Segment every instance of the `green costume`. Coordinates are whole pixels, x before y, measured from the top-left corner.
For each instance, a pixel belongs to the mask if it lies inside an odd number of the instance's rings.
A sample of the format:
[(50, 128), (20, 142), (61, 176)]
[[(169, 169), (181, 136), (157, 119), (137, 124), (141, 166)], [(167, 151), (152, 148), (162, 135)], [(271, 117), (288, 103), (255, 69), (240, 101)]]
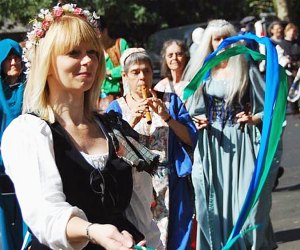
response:
[[(116, 43), (114, 47), (113, 45), (113, 49), (108, 49), (111, 51), (106, 51), (105, 59), (106, 65), (106, 70), (111, 72), (111, 75), (106, 77), (103, 83), (101, 90), (101, 97), (104, 97), (109, 94), (117, 94), (121, 92), (121, 87), (120, 83), (121, 79), (121, 72), (120, 57), (124, 51), (128, 48), (128, 45), (126, 40), (122, 38), (116, 40)], [(115, 60), (110, 57), (111, 53), (114, 56), (117, 62), (112, 62)]]

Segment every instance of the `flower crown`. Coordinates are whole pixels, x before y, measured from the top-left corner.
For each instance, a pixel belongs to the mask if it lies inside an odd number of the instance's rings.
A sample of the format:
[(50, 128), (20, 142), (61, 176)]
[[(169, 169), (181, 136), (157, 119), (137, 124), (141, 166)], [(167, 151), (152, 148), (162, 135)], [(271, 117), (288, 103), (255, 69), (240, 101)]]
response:
[(95, 12), (91, 13), (87, 10), (84, 10), (76, 6), (76, 4), (66, 4), (62, 5), (58, 4), (53, 9), (51, 12), (49, 9), (41, 9), (39, 15), (29, 23), (33, 23), (32, 28), (27, 34), (27, 40), (25, 46), (23, 50), (23, 60), (27, 69), (25, 73), (28, 74), (30, 70), (31, 65), (32, 49), (39, 44), (40, 39), (44, 38), (46, 34), (54, 20), (66, 14), (72, 14), (80, 16), (85, 19), (93, 26), (97, 29), (97, 22), (98, 16), (96, 16)]

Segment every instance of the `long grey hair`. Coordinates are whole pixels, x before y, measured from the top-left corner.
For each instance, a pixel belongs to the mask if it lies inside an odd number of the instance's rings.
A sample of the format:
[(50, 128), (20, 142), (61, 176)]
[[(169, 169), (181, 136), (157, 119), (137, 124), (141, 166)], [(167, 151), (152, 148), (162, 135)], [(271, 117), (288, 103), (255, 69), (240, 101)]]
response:
[[(236, 35), (236, 31), (233, 25), (227, 21), (220, 19), (216, 19), (209, 22), (207, 27), (204, 32), (201, 42), (199, 46), (193, 55), (191, 55), (191, 58), (183, 74), (182, 79), (186, 81), (191, 81), (196, 74), (202, 66), (206, 57), (213, 52), (212, 43), (212, 36), (224, 36), (228, 37)], [(236, 98), (240, 101), (242, 97), (245, 92), (248, 82), (248, 71), (247, 62), (243, 55), (239, 55), (229, 58), (227, 66), (233, 74), (233, 80), (230, 81), (228, 92), (226, 99), (227, 104), (229, 104)]]

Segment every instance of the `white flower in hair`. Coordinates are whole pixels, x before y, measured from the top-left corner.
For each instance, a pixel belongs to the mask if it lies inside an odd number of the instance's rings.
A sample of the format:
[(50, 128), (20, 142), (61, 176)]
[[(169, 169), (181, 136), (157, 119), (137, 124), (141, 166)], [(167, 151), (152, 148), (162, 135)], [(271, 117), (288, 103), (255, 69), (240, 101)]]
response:
[(80, 8), (75, 4), (69, 3), (71, 4), (65, 4), (61, 6), (61, 4), (57, 4), (51, 11), (48, 9), (41, 9), (39, 13), (36, 18), (31, 21), (32, 25), (31, 29), (27, 34), (27, 39), (25, 47), (23, 50), (23, 60), (27, 68), (25, 73), (28, 74), (30, 70), (32, 58), (34, 53), (35, 46), (38, 46), (40, 40), (44, 38), (46, 34), (54, 20), (66, 14), (72, 14), (80, 16), (88, 21), (92, 25), (97, 29), (97, 24), (96, 19), (100, 19), (95, 13), (91, 14), (88, 10), (84, 10)]

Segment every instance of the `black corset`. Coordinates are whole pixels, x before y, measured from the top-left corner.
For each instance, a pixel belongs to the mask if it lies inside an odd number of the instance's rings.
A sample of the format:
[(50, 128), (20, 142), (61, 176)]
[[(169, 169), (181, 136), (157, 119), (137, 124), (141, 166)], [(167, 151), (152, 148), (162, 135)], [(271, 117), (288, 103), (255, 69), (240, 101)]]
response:
[[(103, 170), (96, 169), (89, 164), (74, 145), (66, 131), (62, 127), (58, 122), (49, 125), (53, 136), (55, 159), (63, 185), (63, 191), (66, 196), (66, 202), (83, 210), (90, 222), (94, 223), (115, 225), (121, 231), (126, 230), (133, 235), (136, 243), (145, 238), (125, 217), (125, 210), (129, 205), (132, 193), (133, 184), (132, 181), (132, 170), (131, 166), (115, 155), (112, 143), (109, 139), (109, 158)], [(50, 249), (40, 244), (34, 237), (32, 248), (33, 250)], [(103, 249), (99, 246), (89, 244), (86, 249)]]
[(205, 102), (206, 102), (207, 110), (207, 114), (206, 114), (210, 125), (211, 124), (215, 122), (221, 123), (222, 127), (227, 126), (234, 126), (237, 122), (236, 114), (240, 112), (244, 111), (245, 107), (243, 105), (236, 102), (230, 105), (226, 106), (226, 101), (222, 98), (218, 98), (214, 96), (208, 95), (206, 95)]

